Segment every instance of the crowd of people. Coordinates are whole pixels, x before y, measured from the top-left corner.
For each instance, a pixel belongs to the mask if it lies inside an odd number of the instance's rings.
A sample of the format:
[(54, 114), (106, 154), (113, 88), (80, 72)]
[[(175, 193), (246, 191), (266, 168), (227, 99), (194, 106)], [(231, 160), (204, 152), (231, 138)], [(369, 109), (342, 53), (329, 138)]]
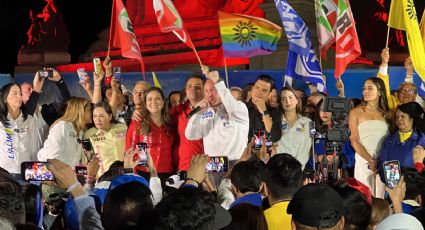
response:
[[(93, 73), (93, 77), (86, 76), (80, 80), (81, 87), (88, 93), (86, 98), (72, 97), (60, 73), (51, 68), (53, 75), (45, 78), (36, 73), (32, 83), (8, 84), (0, 89), (0, 176), (0, 229), (194, 229), (259, 229), (424, 229), (425, 215), (423, 204), (425, 197), (425, 116), (422, 99), (417, 94), (416, 86), (412, 82), (413, 69), (410, 59), (406, 60), (406, 77), (394, 96), (390, 93), (388, 72), (389, 50), (384, 48), (381, 55), (382, 63), (376, 77), (371, 77), (364, 82), (361, 99), (344, 99), (344, 84), (340, 79), (337, 83), (338, 97), (330, 97), (316, 91), (313, 85), (309, 85), (310, 92), (290, 87), (277, 88), (269, 75), (259, 75), (255, 82), (244, 87), (227, 87), (217, 72), (202, 65), (202, 76), (194, 75), (187, 78), (183, 91), (173, 91), (166, 97), (162, 89), (155, 87), (144, 81), (137, 82), (129, 95), (113, 74), (111, 61), (107, 57), (103, 62), (104, 74)], [(38, 100), (45, 80), (54, 82), (61, 94), (54, 103), (39, 105)], [(25, 180), (25, 175), (39, 175), (31, 167), (23, 168), (24, 162), (38, 162), (33, 168), (51, 171), (42, 182)], [(340, 99), (348, 105), (346, 110), (337, 114), (329, 109), (329, 100)], [(386, 174), (388, 162), (400, 167)], [(30, 176), (35, 181), (39, 176)]]

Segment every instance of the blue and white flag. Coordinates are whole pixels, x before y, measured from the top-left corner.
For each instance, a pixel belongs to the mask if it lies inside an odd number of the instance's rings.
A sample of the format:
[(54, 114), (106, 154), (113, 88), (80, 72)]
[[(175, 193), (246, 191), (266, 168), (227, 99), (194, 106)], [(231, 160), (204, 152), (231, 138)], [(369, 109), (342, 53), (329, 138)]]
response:
[(418, 90), (418, 95), (425, 99), (425, 83), (423, 80), (421, 84), (421, 85)]
[(288, 60), (286, 68), (285, 82), (292, 82), (293, 78), (302, 79), (308, 84), (310, 83), (315, 84), (318, 92), (326, 92), (326, 88), (322, 74), (319, 62), (316, 56), (311, 40), (311, 33), (304, 21), (302, 19), (288, 3), (286, 0), (274, 0), (281, 19), (289, 44)]

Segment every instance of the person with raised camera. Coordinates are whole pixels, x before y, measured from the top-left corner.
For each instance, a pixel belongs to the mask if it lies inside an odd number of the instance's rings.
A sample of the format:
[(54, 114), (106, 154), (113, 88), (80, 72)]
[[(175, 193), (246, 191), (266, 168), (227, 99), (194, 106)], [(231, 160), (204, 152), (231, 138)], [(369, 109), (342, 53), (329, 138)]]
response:
[(311, 119), (308, 118), (301, 115), (301, 108), (302, 104), (301, 100), (297, 97), (293, 88), (288, 87), (284, 87), (281, 91), (280, 96), (280, 106), (283, 113), (281, 120), (282, 135), (279, 141), (277, 141), (277, 153), (287, 153), (293, 156), (302, 164), (303, 170), (309, 158), (309, 154), (311, 146), (310, 130), (309, 126), (310, 126)]

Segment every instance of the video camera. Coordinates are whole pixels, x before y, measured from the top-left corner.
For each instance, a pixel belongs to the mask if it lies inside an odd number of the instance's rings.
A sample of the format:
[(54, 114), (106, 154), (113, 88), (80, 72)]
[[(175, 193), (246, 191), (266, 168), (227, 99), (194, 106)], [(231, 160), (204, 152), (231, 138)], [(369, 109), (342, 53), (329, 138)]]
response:
[(324, 112), (332, 112), (332, 119), (331, 117), (332, 123), (331, 128), (327, 130), (326, 136), (326, 140), (334, 145), (339, 145), (344, 142), (346, 142), (349, 138), (348, 119), (348, 115), (350, 108), (350, 100), (345, 98), (335, 97), (326, 97), (324, 104)]

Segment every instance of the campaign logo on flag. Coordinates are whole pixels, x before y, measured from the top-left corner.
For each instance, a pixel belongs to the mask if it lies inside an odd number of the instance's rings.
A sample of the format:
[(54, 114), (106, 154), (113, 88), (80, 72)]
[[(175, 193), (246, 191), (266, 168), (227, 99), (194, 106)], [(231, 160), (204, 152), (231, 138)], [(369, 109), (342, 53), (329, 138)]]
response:
[(316, 25), (319, 44), (320, 54), (322, 58), (326, 58), (326, 52), (334, 42), (335, 44), (335, 38), (333, 28), (335, 24), (336, 18), (337, 8), (337, 4), (332, 0), (315, 0)]
[(285, 78), (291, 78), (290, 82), (294, 78), (302, 79), (307, 83), (311, 83), (315, 84), (318, 91), (321, 92), (326, 92), (326, 89), (319, 62), (316, 56), (311, 40), (311, 33), (304, 21), (302, 19), (288, 3), (286, 0), (275, 0), (276, 6), (289, 42), (289, 48), (288, 59)]

